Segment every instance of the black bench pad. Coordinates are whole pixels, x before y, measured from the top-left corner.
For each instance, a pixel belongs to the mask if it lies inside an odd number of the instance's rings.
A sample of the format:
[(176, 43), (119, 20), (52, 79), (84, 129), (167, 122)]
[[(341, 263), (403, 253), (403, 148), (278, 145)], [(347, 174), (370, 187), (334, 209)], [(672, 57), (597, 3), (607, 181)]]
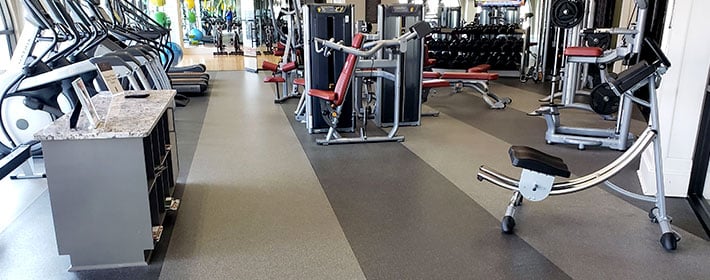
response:
[(509, 153), (511, 159), (512, 165), (518, 167), (546, 174), (554, 176), (558, 176), (567, 178), (570, 176), (570, 172), (562, 159), (542, 152), (538, 150), (525, 146), (511, 146)]
[(613, 81), (614, 85), (618, 89), (620, 93), (624, 93), (632, 88), (637, 84), (646, 79), (650, 76), (655, 72), (657, 67), (653, 64), (649, 65), (646, 61), (642, 61), (625, 70), (620, 73), (615, 81)]

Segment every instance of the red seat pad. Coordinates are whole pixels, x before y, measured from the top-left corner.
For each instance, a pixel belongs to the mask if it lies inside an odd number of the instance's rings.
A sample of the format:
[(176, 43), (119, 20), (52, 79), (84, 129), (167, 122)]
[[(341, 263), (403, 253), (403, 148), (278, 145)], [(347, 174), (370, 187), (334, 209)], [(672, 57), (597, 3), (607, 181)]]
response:
[(436, 79), (438, 80), (427, 80), (422, 82), (422, 87), (426, 89), (433, 88), (443, 87), (447, 87), (450, 86), (450, 82), (446, 80)]
[(323, 99), (327, 101), (334, 102), (336, 98), (336, 95), (334, 91), (323, 90), (315, 89), (310, 89), (309, 91), (309, 95)]
[(438, 79), (441, 75), (437, 72), (423, 72), (422, 75), (423, 78), (426, 79)]
[(475, 66), (468, 69), (467, 68), (467, 72), (471, 73), (486, 72), (492, 67), (488, 64), (482, 64)]
[(277, 49), (278, 49), (282, 50), (286, 48), (286, 47), (283, 43), (279, 42), (277, 44)]
[(284, 51), (279, 49), (279, 50), (274, 51), (274, 55), (277, 56), (282, 56), (284, 55)]
[(285, 79), (283, 77), (277, 76), (267, 76), (269, 77), (265, 77), (263, 81), (265, 82), (263, 83), (280, 83), (285, 82)]
[(273, 72), (277, 72), (278, 70), (278, 64), (273, 63), (268, 61), (263, 61), (262, 66), (263, 69), (272, 71)]
[(442, 74), (441, 79), (451, 79), (474, 80), (487, 80), (485, 81), (493, 80), (497, 80), (500, 74), (496, 73), (486, 73), (488, 72), (480, 73), (471, 73), (451, 72), (447, 72)]
[(564, 54), (566, 56), (572, 56), (593, 57), (599, 57), (603, 54), (603, 50), (601, 48), (597, 47), (569, 47), (565, 49)]
[(301, 86), (305, 86), (305, 79), (303, 78), (296, 78), (295, 80), (294, 78), (293, 84)]
[(283, 72), (288, 72), (297, 68), (297, 66), (295, 62), (289, 62), (285, 64), (281, 67), (281, 68)]

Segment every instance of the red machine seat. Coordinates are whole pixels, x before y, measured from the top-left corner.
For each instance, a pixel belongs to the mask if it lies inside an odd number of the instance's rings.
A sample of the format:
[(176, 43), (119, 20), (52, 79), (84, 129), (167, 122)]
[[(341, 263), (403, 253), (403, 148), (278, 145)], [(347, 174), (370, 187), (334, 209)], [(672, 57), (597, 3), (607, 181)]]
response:
[(305, 86), (305, 79), (303, 78), (297, 78), (293, 80), (293, 84), (301, 86)]
[(593, 57), (598, 57), (602, 56), (603, 52), (602, 48), (596, 47), (569, 47), (565, 49), (564, 54), (566, 56), (572, 56)]
[(297, 68), (297, 66), (295, 62), (289, 62), (285, 64), (281, 67), (281, 68), (283, 72), (289, 72)]
[(446, 87), (450, 86), (450, 82), (446, 80), (436, 79), (438, 80), (427, 80), (422, 82), (422, 87), (425, 89), (435, 88), (442, 87)]
[(482, 64), (475, 66), (468, 69), (467, 70), (468, 73), (474, 73), (487, 72), (491, 67), (491, 65), (487, 64)]
[[(333, 91), (314, 89), (309, 89), (309, 95), (317, 97), (332, 102), (336, 106), (340, 106), (344, 102), (348, 87), (354, 71), (357, 60), (356, 56), (352, 54), (348, 54), (346, 61), (337, 80), (335, 88)], [(364, 38), (364, 34), (358, 33), (353, 36), (351, 47), (360, 48)]]
[(334, 102), (335, 104), (336, 98), (336, 94), (334, 91), (324, 90), (312, 89), (310, 90), (309, 91), (309, 95), (323, 99), (327, 101)]
[(277, 72), (278, 70), (278, 64), (273, 63), (268, 61), (263, 61), (262, 66), (263, 69), (272, 71), (273, 72)]
[(283, 56), (285, 52), (284, 51), (284, 50), (279, 49), (275, 51), (274, 50), (274, 55), (277, 56)]
[(431, 72), (425, 71), (424, 73), (423, 71), (422, 77), (425, 79), (438, 79), (441, 75), (437, 72)]
[(488, 81), (493, 80), (497, 80), (500, 74), (496, 73), (486, 73), (488, 72), (480, 73), (471, 73), (451, 72), (447, 72), (442, 74), (441, 79), (450, 79), (473, 80), (484, 80)]
[(280, 83), (285, 82), (285, 79), (283, 77), (277, 76), (267, 76), (269, 77), (265, 77), (263, 81), (265, 83)]

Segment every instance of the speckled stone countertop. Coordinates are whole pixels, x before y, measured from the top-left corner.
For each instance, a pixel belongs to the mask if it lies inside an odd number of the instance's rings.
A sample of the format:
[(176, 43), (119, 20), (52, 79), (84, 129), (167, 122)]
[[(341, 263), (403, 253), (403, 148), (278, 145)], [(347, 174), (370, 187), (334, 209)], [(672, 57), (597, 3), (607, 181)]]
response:
[(161, 90), (157, 91), (129, 91), (125, 94), (150, 93), (147, 98), (126, 98), (121, 94), (112, 97), (109, 92), (103, 92), (91, 98), (99, 115), (103, 118), (103, 123), (96, 128), (91, 128), (88, 120), (83, 112), (79, 118), (76, 129), (70, 129), (69, 124), (70, 113), (65, 114), (50, 125), (35, 134), (34, 138), (41, 141), (99, 139), (124, 138), (140, 138), (148, 136), (151, 131), (168, 106), (173, 104), (172, 100), (176, 93), (172, 90)]

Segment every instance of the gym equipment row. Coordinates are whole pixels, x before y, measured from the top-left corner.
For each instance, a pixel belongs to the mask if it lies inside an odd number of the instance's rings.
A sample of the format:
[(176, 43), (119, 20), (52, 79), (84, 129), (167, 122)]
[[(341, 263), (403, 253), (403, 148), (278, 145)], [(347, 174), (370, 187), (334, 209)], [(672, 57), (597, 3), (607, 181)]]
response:
[[(178, 88), (180, 83), (189, 88), (206, 87), (208, 76), (202, 73), (166, 73), (175, 58), (175, 54), (168, 46), (168, 31), (126, 1), (108, 1), (103, 8), (97, 0), (77, 0), (60, 2), (53, 0), (23, 0), (27, 23), (18, 41), (18, 46), (12, 58), (10, 70), (2, 75), (2, 99), (0, 99), (2, 126), (0, 137), (0, 149), (4, 153), (10, 153), (14, 148), (32, 142), (34, 133), (72, 109), (78, 100), (70, 82), (81, 77), (91, 95), (108, 88), (102, 78), (97, 75), (97, 64), (105, 63), (111, 66), (124, 90), (152, 90)], [(186, 104), (187, 98), (175, 100), (179, 104)], [(32, 145), (32, 151), (39, 151), (39, 145)]]
[[(475, 65), (484, 64), (491, 65), (492, 70), (518, 70), (522, 56), (524, 41), (523, 37), (502, 35), (501, 36), (475, 35), (468, 33), (447, 33), (451, 36), (439, 36), (442, 38), (428, 40), (427, 43), (429, 50), (428, 56), (433, 59), (437, 59), (436, 68), (459, 69), (465, 69)], [(439, 31), (441, 35), (446, 35), (446, 33)]]
[[(672, 64), (654, 42), (646, 39), (647, 44), (657, 57), (656, 61), (648, 62), (642, 61), (621, 72), (616, 80), (604, 83), (616, 96), (650, 109), (650, 118), (647, 127), (632, 146), (612, 163), (591, 174), (567, 181), (555, 182), (556, 177), (568, 178), (571, 174), (563, 160), (526, 146), (512, 146), (509, 151), (512, 165), (522, 169), (519, 179), (511, 178), (485, 166), (480, 166), (477, 179), (487, 181), (497, 186), (514, 191), (501, 223), (503, 233), (512, 233), (516, 224), (514, 216), (517, 208), (521, 206), (524, 198), (530, 201), (540, 201), (551, 195), (561, 195), (570, 194), (587, 189), (600, 184), (627, 197), (643, 201), (655, 203), (655, 207), (650, 210), (648, 216), (653, 223), (657, 223), (661, 230), (660, 242), (663, 248), (670, 251), (675, 250), (681, 237), (670, 227), (671, 219), (667, 214), (664, 185), (660, 137), (658, 106), (656, 90), (662, 76)], [(655, 182), (657, 195), (645, 196), (630, 192), (616, 185), (609, 180), (641, 154), (652, 143), (656, 175)], [(650, 101), (646, 101), (637, 97), (635, 93), (644, 87), (648, 89)]]
[[(475, 65), (486, 64), (490, 65), (493, 71), (497, 71), (506, 76), (518, 76), (520, 69), (526, 67), (523, 62), (523, 53), (528, 53), (526, 40), (529, 40), (527, 32), (521, 26), (522, 19), (520, 18), (519, 7), (522, 3), (513, 1), (502, 6), (500, 2), (477, 1), (476, 5), (481, 7), (481, 12), (477, 14), (474, 21), (458, 28), (436, 28), (431, 39), (427, 40), (427, 45), (429, 49), (429, 57), (437, 59), (436, 68), (456, 69), (466, 69)], [(533, 15), (527, 14), (525, 20), (529, 19)]]

